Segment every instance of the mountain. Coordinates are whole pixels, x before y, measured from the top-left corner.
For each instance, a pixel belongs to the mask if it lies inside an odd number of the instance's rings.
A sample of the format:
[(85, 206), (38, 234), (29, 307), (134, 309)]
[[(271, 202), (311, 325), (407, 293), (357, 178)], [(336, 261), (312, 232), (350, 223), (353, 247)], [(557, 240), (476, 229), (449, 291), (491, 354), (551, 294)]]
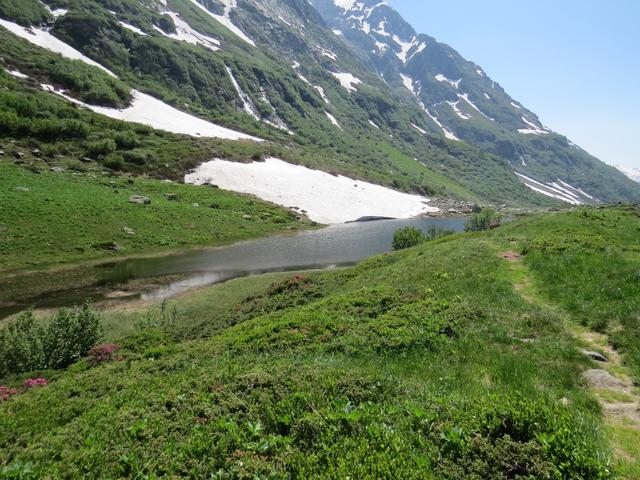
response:
[(536, 185), (525, 178), (535, 179), (557, 189), (564, 182), (574, 185), (607, 201), (613, 201), (618, 195), (635, 197), (635, 187), (617, 175), (613, 168), (605, 165), (563, 136), (546, 128), (537, 115), (509, 96), (497, 82), (491, 79), (481, 67), (463, 58), (457, 51), (427, 35), (417, 33), (403, 18), (384, 1), (374, 0), (311, 0), (313, 4), (336, 34), (342, 38), (365, 63), (400, 94), (404, 93), (418, 103), (425, 113), (421, 127), (440, 131), (449, 138), (462, 140), (481, 149), (506, 159), (525, 182)]
[[(32, 148), (51, 153), (47, 161), (76, 163), (87, 157), (110, 169), (178, 180), (205, 159), (215, 157), (242, 161), (272, 157), (422, 195), (515, 206), (554, 205), (558, 201), (572, 203), (640, 201), (640, 188), (613, 168), (606, 166), (562, 137), (545, 129), (536, 116), (514, 101), (476, 65), (463, 59), (452, 49), (416, 32), (384, 2), (343, 2), (292, 0), (51, 0), (44, 4), (36, 0), (0, 0), (0, 39), (3, 44), (0, 79), (12, 98), (0, 102), (6, 123), (3, 136), (28, 153)], [(137, 145), (99, 126), (103, 115), (130, 122), (145, 123), (155, 128), (150, 133), (132, 125), (120, 128), (136, 133)], [(33, 132), (34, 121), (45, 115), (68, 125), (63, 133)], [(68, 110), (71, 101), (81, 111), (84, 135), (68, 138), (69, 124), (79, 115)], [(14, 106), (18, 102), (47, 103), (47, 112)], [(116, 148), (100, 148), (95, 141), (113, 140)]]
[(615, 167), (632, 180), (633, 180), (640, 183), (640, 169), (628, 167), (620, 166)]

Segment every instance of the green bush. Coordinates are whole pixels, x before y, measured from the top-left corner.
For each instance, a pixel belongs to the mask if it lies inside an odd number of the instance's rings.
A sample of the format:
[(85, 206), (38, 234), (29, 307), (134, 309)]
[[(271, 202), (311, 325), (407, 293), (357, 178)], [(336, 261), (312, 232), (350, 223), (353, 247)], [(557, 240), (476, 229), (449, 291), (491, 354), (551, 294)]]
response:
[(100, 140), (92, 141), (87, 143), (87, 153), (90, 155), (107, 155), (116, 151), (117, 146), (115, 141), (110, 138)]
[(428, 227), (428, 229), (424, 235), (426, 240), (430, 241), (446, 236), (452, 235), (456, 233), (455, 230), (446, 228), (440, 226), (432, 225)]
[(112, 170), (121, 171), (124, 167), (124, 161), (122, 155), (118, 153), (109, 153), (105, 158), (103, 162), (104, 166)]
[(491, 208), (484, 208), (481, 212), (472, 214), (465, 224), (465, 231), (470, 231), (472, 232), (488, 230), (494, 225), (499, 225), (502, 217), (500, 213)]
[(48, 368), (63, 368), (73, 363), (86, 354), (102, 337), (102, 327), (99, 316), (86, 303), (83, 307), (74, 309), (61, 308), (47, 326), (44, 344)]
[(73, 363), (86, 354), (102, 338), (102, 325), (99, 317), (86, 303), (83, 307), (74, 309), (61, 309), (48, 321), (38, 322), (31, 310), (24, 313), (14, 322), (0, 330), (0, 376), (50, 368), (63, 368)]
[(423, 243), (426, 239), (421, 230), (415, 227), (408, 226), (397, 230), (394, 233), (392, 246), (394, 250), (399, 250), (409, 248)]

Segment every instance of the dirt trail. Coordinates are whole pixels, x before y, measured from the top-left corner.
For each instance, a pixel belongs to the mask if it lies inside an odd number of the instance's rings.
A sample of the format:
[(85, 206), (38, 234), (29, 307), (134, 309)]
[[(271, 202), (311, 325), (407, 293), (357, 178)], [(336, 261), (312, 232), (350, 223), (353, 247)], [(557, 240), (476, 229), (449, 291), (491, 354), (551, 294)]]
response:
[[(612, 346), (607, 335), (595, 332), (577, 323), (556, 307), (548, 303), (534, 286), (529, 272), (520, 255), (510, 251), (503, 251), (497, 255), (509, 262), (509, 266), (514, 275), (514, 287), (524, 300), (543, 308), (559, 313), (566, 319), (567, 328), (579, 342), (582, 348), (582, 353), (591, 358), (594, 366), (583, 373), (583, 378), (602, 407), (605, 426), (609, 434), (614, 459), (618, 465), (629, 468), (630, 476), (623, 474), (620, 478), (636, 478), (634, 473), (640, 466), (638, 451), (640, 439), (640, 389), (635, 387), (621, 356)], [(636, 438), (636, 442), (630, 441), (630, 437)]]

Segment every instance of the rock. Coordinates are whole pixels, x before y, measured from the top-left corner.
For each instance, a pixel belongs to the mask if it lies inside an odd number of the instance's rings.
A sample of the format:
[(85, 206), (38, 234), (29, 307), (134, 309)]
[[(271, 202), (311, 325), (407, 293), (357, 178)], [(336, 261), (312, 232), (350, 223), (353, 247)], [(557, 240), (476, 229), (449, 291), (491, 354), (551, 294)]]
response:
[(483, 210), (482, 209), (479, 205), (475, 204), (474, 204), (470, 206), (472, 213), (479, 213)]
[(174, 193), (167, 193), (166, 195), (165, 193), (165, 198), (169, 201), (178, 201), (178, 195)]
[(24, 153), (20, 152), (14, 152), (14, 157), (18, 159), (22, 159), (24, 157)]
[(29, 192), (30, 190), (30, 189), (26, 187), (22, 187), (18, 186), (19, 187), (14, 187), (14, 191), (23, 192)]
[(200, 204), (196, 202), (197, 203), (193, 203), (192, 206), (195, 208), (199, 208), (200, 206)]
[(622, 390), (626, 389), (626, 385), (619, 379), (615, 377), (605, 370), (597, 369), (591, 369), (584, 372), (583, 375), (584, 379), (589, 383), (589, 385), (595, 388), (606, 388)]
[(92, 245), (93, 248), (110, 251), (114, 252), (118, 252), (122, 251), (122, 247), (116, 243), (114, 242), (102, 242), (104, 243), (100, 243)]
[(0, 156), (4, 156), (5, 155), (5, 151), (1, 150), (0, 151)]
[(246, 220), (251, 220), (253, 217), (251, 215), (245, 214), (242, 218)]
[(139, 195), (133, 195), (129, 197), (129, 203), (145, 205), (147, 205), (151, 204), (151, 200), (147, 197)]
[(137, 233), (134, 230), (129, 227), (125, 226), (124, 228), (123, 226), (123, 230), (126, 234), (130, 235), (134, 235)]
[(597, 352), (593, 351), (585, 350), (581, 350), (581, 353), (596, 361), (601, 362), (608, 362), (608, 358), (603, 355)]
[(50, 168), (52, 169), (50, 170), (55, 173), (63, 173), (66, 171), (61, 167), (56, 167), (58, 166)]
[(38, 149), (33, 149), (31, 153), (36, 156), (40, 156), (41, 155), (41, 151)]
[(81, 160), (83, 163), (89, 163), (94, 162), (94, 160), (88, 157), (82, 157)]

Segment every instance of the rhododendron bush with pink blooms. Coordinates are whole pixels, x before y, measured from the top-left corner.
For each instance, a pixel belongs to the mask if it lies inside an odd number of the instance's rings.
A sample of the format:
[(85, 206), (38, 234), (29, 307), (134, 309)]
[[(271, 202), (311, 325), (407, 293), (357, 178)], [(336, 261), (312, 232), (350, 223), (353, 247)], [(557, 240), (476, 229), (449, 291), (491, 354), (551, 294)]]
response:
[(53, 317), (41, 321), (36, 319), (33, 311), (28, 311), (19, 316), (17, 320), (0, 329), (0, 376), (38, 370), (63, 368), (75, 362), (83, 356), (87, 355), (90, 350), (102, 338), (102, 327), (100, 318), (89, 305), (85, 304), (81, 307), (72, 309), (62, 308)]

